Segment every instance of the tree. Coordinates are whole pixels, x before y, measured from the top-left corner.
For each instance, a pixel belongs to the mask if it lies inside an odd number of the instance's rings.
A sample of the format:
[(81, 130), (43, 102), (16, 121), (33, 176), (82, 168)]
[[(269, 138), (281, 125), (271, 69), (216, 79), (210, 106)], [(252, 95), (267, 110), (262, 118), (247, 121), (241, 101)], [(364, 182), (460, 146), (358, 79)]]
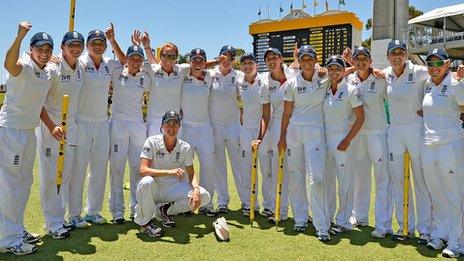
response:
[(414, 18), (423, 14), (423, 11), (417, 9), (413, 6), (409, 6), (409, 19), (410, 19)]
[(188, 60), (189, 54), (187, 53), (188, 54), (180, 55), (179, 55), (178, 59), (178, 63), (180, 64), (184, 63), (188, 63), (189, 62)]

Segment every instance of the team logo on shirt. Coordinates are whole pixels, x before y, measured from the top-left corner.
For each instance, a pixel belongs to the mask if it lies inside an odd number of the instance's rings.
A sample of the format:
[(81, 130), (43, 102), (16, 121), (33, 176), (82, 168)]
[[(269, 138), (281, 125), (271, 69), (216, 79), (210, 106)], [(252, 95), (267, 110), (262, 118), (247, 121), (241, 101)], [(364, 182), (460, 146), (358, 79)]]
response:
[(160, 158), (164, 158), (165, 154), (164, 152), (158, 150), (157, 152), (156, 150), (155, 157)]
[(330, 94), (330, 92), (326, 92), (325, 97), (325, 99), (329, 98)]
[(342, 100), (344, 92), (342, 91), (341, 91), (338, 96), (337, 98), (338, 100)]
[(40, 79), (40, 73), (41, 75), (40, 71), (36, 71), (35, 69), (35, 76)]
[(414, 76), (411, 72), (408, 76), (408, 81), (409, 83), (413, 83), (414, 81)]
[(356, 95), (357, 102), (358, 101), (362, 101), (362, 94), (358, 92)]
[(371, 93), (375, 93), (375, 85), (376, 83), (375, 82), (371, 82), (370, 87), (368, 92)]
[(145, 82), (144, 77), (141, 77), (139, 81), (139, 87), (143, 87), (144, 85), (144, 80)]
[(118, 146), (119, 145), (115, 144), (113, 149), (114, 153), (118, 153)]
[(242, 84), (244, 85), (241, 85), (241, 89), (244, 91), (247, 91), (248, 90), (248, 86), (246, 84)]
[(180, 163), (180, 152), (176, 152), (175, 161), (175, 163)]
[(318, 86), (317, 89), (322, 89), (322, 85), (321, 81), (318, 80), (317, 82)]
[(231, 79), (231, 85), (235, 85), (236, 83), (236, 79), (234, 75)]
[(270, 93), (274, 93), (277, 89), (277, 86), (269, 86), (269, 91)]
[(20, 156), (19, 155), (15, 155), (14, 158), (13, 165), (19, 165)]
[(183, 82), (186, 84), (192, 84), (193, 82), (193, 78), (189, 77), (185, 77)]
[(297, 93), (300, 94), (306, 93), (307, 89), (307, 88), (308, 87), (304, 86), (299, 87), (301, 86), (297, 87)]
[(106, 74), (110, 74), (110, 71), (108, 66), (106, 65), (104, 65), (104, 67)]
[(446, 94), (448, 87), (447, 85), (444, 85), (442, 88), (441, 92), (439, 96), (443, 96), (446, 97), (449, 95)]
[(430, 86), (426, 86), (425, 90), (423, 91), (426, 93), (430, 93), (432, 89), (432, 87)]
[(46, 148), (45, 151), (45, 156), (49, 157), (50, 155), (51, 157), (51, 149), (50, 148)]
[(81, 81), (82, 80), (81, 75), (81, 70), (77, 70), (77, 81)]

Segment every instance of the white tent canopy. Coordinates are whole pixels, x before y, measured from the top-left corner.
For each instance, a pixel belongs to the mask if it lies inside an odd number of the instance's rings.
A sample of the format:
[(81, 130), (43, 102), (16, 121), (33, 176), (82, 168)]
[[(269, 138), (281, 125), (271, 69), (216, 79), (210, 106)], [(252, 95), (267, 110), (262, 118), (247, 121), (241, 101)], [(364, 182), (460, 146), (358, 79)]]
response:
[[(428, 26), (437, 28), (442, 29), (445, 24), (445, 26), (447, 31), (456, 31), (460, 32), (464, 31), (464, 3), (456, 5), (434, 9), (410, 20), (409, 20), (408, 24), (415, 24)], [(444, 22), (443, 18), (446, 18), (446, 22)]]

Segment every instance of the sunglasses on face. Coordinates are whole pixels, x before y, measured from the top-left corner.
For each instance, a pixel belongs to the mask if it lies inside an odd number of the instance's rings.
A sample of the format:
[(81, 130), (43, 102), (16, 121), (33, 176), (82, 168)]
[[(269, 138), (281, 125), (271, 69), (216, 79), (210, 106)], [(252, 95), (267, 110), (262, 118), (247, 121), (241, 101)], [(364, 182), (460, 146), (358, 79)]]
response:
[(444, 60), (439, 60), (435, 61), (427, 61), (427, 66), (430, 67), (440, 67), (444, 65), (446, 61)]
[(175, 60), (177, 59), (177, 55), (173, 54), (162, 54), (161, 56), (166, 59), (171, 60)]

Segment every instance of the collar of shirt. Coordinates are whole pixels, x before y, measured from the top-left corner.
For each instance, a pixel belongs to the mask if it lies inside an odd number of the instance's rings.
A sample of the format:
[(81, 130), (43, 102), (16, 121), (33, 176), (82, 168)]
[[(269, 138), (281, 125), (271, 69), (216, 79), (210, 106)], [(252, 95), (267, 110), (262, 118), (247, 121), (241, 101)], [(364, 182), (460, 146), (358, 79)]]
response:
[(436, 85), (432, 80), (430, 76), (426, 81), (425, 86), (426, 87), (440, 87), (445, 85), (450, 86), (452, 82), (453, 78), (451, 74), (452, 73), (448, 73), (445, 77), (440, 84)]
[(174, 64), (173, 67), (173, 72), (169, 73), (163, 70), (162, 66), (159, 63), (157, 70), (154, 72), (157, 74), (159, 74), (163, 76), (164, 77), (175, 77), (179, 76), (179, 68), (177, 64)]
[(159, 139), (158, 140), (158, 149), (161, 150), (162, 150), (170, 154), (177, 151), (179, 147), (179, 140), (180, 139), (176, 138), (176, 143), (172, 151), (170, 152), (167, 150), (164, 139), (164, 135), (160, 135)]
[(406, 61), (406, 66), (403, 72), (400, 76), (397, 76), (394, 71), (392, 66), (389, 66), (387, 69), (387, 78), (391, 79), (392, 80), (398, 80), (399, 78), (406, 77), (405, 75), (414, 74), (414, 64), (409, 60)]

